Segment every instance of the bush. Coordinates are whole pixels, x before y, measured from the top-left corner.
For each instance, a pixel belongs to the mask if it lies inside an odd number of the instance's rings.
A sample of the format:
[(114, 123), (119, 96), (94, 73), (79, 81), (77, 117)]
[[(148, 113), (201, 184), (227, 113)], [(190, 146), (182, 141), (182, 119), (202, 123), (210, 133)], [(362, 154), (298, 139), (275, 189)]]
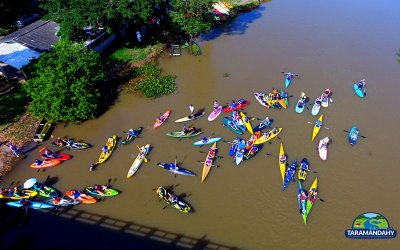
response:
[(161, 74), (161, 69), (157, 67), (156, 62), (145, 63), (140, 69), (139, 67), (138, 72), (139, 74), (147, 76), (147, 77), (156, 78)]
[(192, 46), (192, 54), (196, 56), (199, 55), (200, 55), (201, 51), (199, 46), (195, 43), (193, 43)]
[(135, 90), (140, 90), (147, 97), (151, 98), (155, 98), (172, 93), (176, 90), (176, 87), (175, 82), (176, 76), (172, 75), (169, 75), (158, 78), (151, 78), (144, 80), (140, 82), (135, 86)]

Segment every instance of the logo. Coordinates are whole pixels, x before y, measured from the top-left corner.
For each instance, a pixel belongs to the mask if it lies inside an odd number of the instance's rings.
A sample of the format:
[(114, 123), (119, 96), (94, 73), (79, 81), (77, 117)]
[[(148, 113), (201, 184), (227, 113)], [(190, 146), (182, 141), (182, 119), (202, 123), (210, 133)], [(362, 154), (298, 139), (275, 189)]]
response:
[(376, 213), (365, 213), (358, 216), (354, 221), (351, 229), (345, 230), (345, 235), (347, 238), (366, 239), (380, 239), (395, 238), (397, 234), (396, 230), (389, 226), (389, 222), (383, 215)]

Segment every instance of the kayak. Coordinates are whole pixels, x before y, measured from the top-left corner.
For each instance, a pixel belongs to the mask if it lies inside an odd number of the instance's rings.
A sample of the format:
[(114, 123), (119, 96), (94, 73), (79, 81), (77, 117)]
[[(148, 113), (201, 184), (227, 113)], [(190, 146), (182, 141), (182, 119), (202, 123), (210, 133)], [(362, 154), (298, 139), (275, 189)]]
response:
[(246, 143), (246, 148), (245, 148), (246, 150), (250, 150), (253, 146), (256, 140), (261, 136), (261, 132), (260, 131), (256, 131), (258, 132), (254, 133)]
[(244, 140), (242, 140), (239, 145), (236, 153), (235, 159), (236, 165), (238, 165), (243, 161), (245, 150), (246, 144)]
[(352, 145), (356, 144), (359, 138), (359, 131), (358, 127), (354, 126), (350, 129), (348, 136), (350, 145)]
[(300, 181), (298, 183), (298, 201), (300, 214), (301, 214), (304, 222), (306, 225), (306, 221), (307, 205), (307, 195), (306, 195), (304, 190)]
[(217, 137), (213, 138), (206, 138), (209, 139), (205, 142), (204, 142), (201, 140), (193, 143), (194, 146), (202, 146), (204, 145), (211, 144), (218, 141), (222, 139), (222, 137)]
[(75, 199), (73, 194), (75, 193), (73, 192), (78, 190), (70, 190), (66, 192), (66, 195), (70, 198), (74, 200), (76, 200), (80, 201), (85, 204), (92, 204), (97, 202), (97, 201), (94, 197), (87, 194), (83, 193), (79, 191), (80, 193), (79, 197)]
[[(283, 143), (281, 143), (280, 148), (279, 157), (278, 162), (279, 160), (279, 165), (282, 178), (282, 183), (284, 183), (286, 170), (287, 161), (286, 160), (286, 156), (284, 150)], [(281, 160), (283, 155), (284, 157), (285, 155), (285, 160), (282, 162)]]
[(144, 159), (149, 152), (150, 148), (150, 144), (146, 144), (145, 146), (140, 147), (140, 152), (132, 164), (128, 172), (127, 177), (128, 178), (132, 177), (137, 171), (139, 168)]
[(257, 131), (261, 131), (265, 128), (267, 128), (272, 124), (273, 120), (271, 118), (267, 124), (265, 124), (265, 120), (261, 121), (260, 124), (253, 128), (253, 132), (255, 133)]
[(38, 182), (34, 184), (33, 189), (38, 192), (39, 195), (45, 197), (58, 197), (58, 192), (54, 189), (52, 187), (46, 186), (41, 182)]
[(308, 168), (309, 168), (309, 164), (307, 159), (305, 158), (303, 158), (301, 162), (300, 167), (298, 172), (298, 176), (299, 180), (300, 181), (304, 182), (306, 180)]
[[(34, 197), (38, 194), (36, 191), (23, 189), (24, 190), (19, 190), (20, 193), (18, 195), (16, 194), (15, 193), (13, 189), (7, 188), (3, 188), (1, 193), (0, 194), (0, 199), (9, 199), (13, 200), (28, 199)], [(10, 194), (12, 195), (9, 195)]]
[(136, 136), (130, 136), (130, 138), (128, 139), (126, 138), (123, 140), (121, 142), (122, 145), (126, 145), (130, 143), (141, 133), (142, 129), (142, 127), (139, 127), (136, 131), (137, 135), (136, 133)]
[(203, 132), (201, 131), (196, 132), (198, 133), (190, 134), (185, 134), (181, 131), (176, 131), (178, 132), (170, 132), (165, 135), (177, 138), (184, 138), (193, 137), (201, 134)]
[[(29, 208), (34, 209), (49, 209), (54, 207), (54, 206), (49, 204), (40, 202), (32, 201), (28, 201), (29, 205)], [(9, 206), (16, 207), (23, 207), (23, 203), (22, 205), (19, 201), (14, 201), (16, 202), (9, 202), (5, 203)]]
[(260, 138), (255, 141), (255, 145), (261, 144), (269, 141), (277, 136), (282, 130), (282, 128), (278, 128), (277, 127), (278, 131), (277, 133), (273, 133), (274, 129), (272, 129), (266, 133), (263, 134)]
[(312, 140), (313, 142), (315, 138), (319, 132), (323, 124), (323, 114), (321, 114), (319, 118), (315, 123), (313, 130), (312, 136)]
[(156, 122), (153, 126), (153, 128), (157, 128), (159, 127), (166, 121), (169, 116), (171, 112), (171, 110), (167, 110), (164, 114), (159, 117), (158, 118)]
[(283, 99), (286, 105), (287, 106), (283, 108), (287, 108), (288, 105), (289, 107), (289, 103), (287, 91), (286, 93), (285, 91), (281, 89), (280, 93), (281, 95), (282, 101)]
[(254, 96), (259, 103), (264, 106), (268, 108), (271, 106), (265, 101), (266, 97), (266, 95), (264, 93), (260, 92), (254, 92)]
[(98, 163), (104, 163), (110, 156), (115, 148), (117, 140), (115, 135), (112, 135), (114, 136), (108, 138), (106, 144), (106, 145), (108, 148), (108, 152), (105, 154), (103, 150), (100, 151), (102, 151), (99, 158)]
[(253, 131), (249, 118), (242, 112), (240, 112), (240, 115), (243, 122), (245, 126), (251, 135), (252, 133), (253, 135)]
[(318, 148), (319, 157), (323, 160), (327, 160), (328, 156), (328, 152), (327, 148), (330, 141), (331, 140), (327, 137), (324, 137), (326, 138), (320, 140)]
[(306, 106), (306, 100), (304, 98), (300, 98), (297, 103), (295, 109), (296, 113), (302, 113), (304, 110)]
[(257, 154), (260, 152), (263, 147), (263, 144), (259, 145), (255, 146), (253, 146), (257, 148), (255, 152), (253, 153), (250, 152), (252, 151), (248, 151), (248, 152), (244, 154), (244, 159), (242, 160), (248, 160), (252, 158)]
[(292, 81), (293, 77), (293, 76), (290, 72), (286, 74), (285, 75), (285, 84), (286, 88), (288, 88)]
[(356, 82), (353, 86), (354, 90), (358, 97), (359, 96), (360, 98), (364, 98), (365, 96), (365, 89), (363, 88), (364, 89), (360, 89), (359, 90), (358, 85)]
[(189, 205), (178, 198), (177, 196), (170, 192), (165, 189), (164, 187), (160, 186), (156, 191), (160, 199), (167, 203), (169, 206), (173, 207), (181, 212), (188, 213), (192, 213), (192, 209)]
[(70, 206), (77, 205), (81, 203), (79, 200), (74, 200), (67, 198), (62, 198), (54, 197), (52, 198), (47, 200), (46, 202), (52, 205), (58, 206), (62, 206), (65, 207)]
[(225, 15), (229, 15), (229, 12), (227, 11), (222, 7), (216, 3), (212, 3), (214, 4), (212, 5), (214, 9), (218, 10), (219, 12)]
[(305, 218), (303, 217), (305, 224), (307, 221), (307, 219), (315, 201), (318, 193), (317, 184), (317, 177), (316, 177), (308, 193), (307, 198), (306, 211)]
[(39, 164), (34, 163), (29, 166), (32, 168), (39, 169), (44, 168), (48, 168), (53, 167), (61, 163), (61, 161), (60, 160), (56, 160), (52, 159), (50, 160), (45, 160), (41, 163), (43, 164), (37, 165)]
[(201, 117), (206, 113), (204, 112), (200, 112), (196, 113), (192, 115), (190, 115), (186, 117), (184, 117), (174, 121), (176, 123), (177, 123), (193, 120), (197, 119)]
[(327, 108), (329, 105), (329, 99), (328, 97), (324, 92), (321, 96), (321, 106), (325, 108)]
[(294, 176), (296, 172), (297, 166), (297, 160), (293, 160), (295, 161), (291, 164), (291, 166), (287, 168), (283, 185), (282, 190), (283, 192), (286, 188), (290, 183), (293, 179)]
[(241, 100), (238, 100), (236, 108), (234, 108), (230, 105), (229, 105), (222, 110), (222, 111), (227, 113), (237, 110), (241, 109), (249, 105), (250, 102), (244, 99), (239, 99)]
[(157, 165), (163, 168), (168, 171), (173, 172), (171, 173), (177, 174), (189, 176), (195, 176), (196, 174), (190, 171), (183, 168), (178, 167), (175, 163), (165, 163), (161, 162), (163, 163), (157, 163)]
[(219, 107), (213, 110), (210, 114), (208, 118), (208, 121), (212, 121), (216, 119), (221, 113), (223, 108), (221, 107), (223, 106), (219, 106)]
[(43, 142), (48, 136), (53, 124), (52, 123), (47, 121), (47, 119), (43, 117), (41, 121), (37, 127), (34, 135), (33, 140), (35, 142)]
[(321, 102), (319, 101), (319, 97), (318, 97), (313, 106), (311, 111), (312, 115), (316, 116), (319, 112), (321, 107)]
[(242, 139), (239, 136), (238, 138), (234, 140), (231, 144), (229, 155), (229, 156), (233, 156), (235, 155), (239, 145)]
[(207, 157), (204, 163), (203, 169), (202, 172), (202, 178), (201, 182), (205, 182), (204, 181), (208, 175), (211, 169), (213, 161), (215, 157), (217, 148), (217, 142), (215, 142), (210, 149), (207, 155)]
[(242, 117), (241, 117), (239, 112), (237, 111), (232, 111), (231, 115), (232, 119), (232, 120), (239, 129), (244, 132), (245, 130), (246, 132), (246, 127), (243, 121), (242, 122)]
[(82, 142), (73, 142), (73, 141), (69, 143), (70, 142), (66, 142), (61, 145), (59, 145), (54, 141), (52, 141), (51, 144), (56, 147), (61, 148), (67, 148), (71, 150), (80, 150), (90, 148), (91, 146), (90, 144)]
[(99, 193), (93, 186), (88, 186), (90, 187), (86, 187), (85, 190), (87, 192), (91, 195), (94, 195), (104, 197), (108, 197), (115, 196), (119, 194), (119, 191), (116, 190), (108, 187), (106, 186), (102, 186), (102, 187), (104, 191), (103, 193)]
[(40, 154), (40, 157), (43, 159), (48, 160), (52, 159), (56, 160), (63, 161), (67, 160), (71, 158), (71, 156), (67, 154), (54, 154), (54, 157), (49, 157), (44, 154)]
[(241, 135), (242, 133), (243, 135), (243, 131), (237, 127), (236, 123), (234, 121), (233, 125), (234, 123), (234, 126), (229, 125), (229, 121), (233, 121), (230, 118), (226, 117), (224, 117), (223, 120), (223, 124), (227, 127), (232, 131), (236, 133)]

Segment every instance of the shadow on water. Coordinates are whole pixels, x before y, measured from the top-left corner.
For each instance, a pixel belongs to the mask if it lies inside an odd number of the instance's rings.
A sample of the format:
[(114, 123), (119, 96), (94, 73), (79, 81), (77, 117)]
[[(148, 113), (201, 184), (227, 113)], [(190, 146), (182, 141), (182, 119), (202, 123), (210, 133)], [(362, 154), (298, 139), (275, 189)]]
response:
[(24, 219), (22, 209), (11, 209), (3, 205), (0, 209), (2, 213), (10, 215), (0, 219), (0, 245), (6, 249), (96, 249), (190, 249), (210, 249), (229, 250), (240, 249), (235, 247), (220, 244), (212, 242), (206, 239), (207, 235), (197, 238), (164, 230), (154, 227), (142, 225), (134, 222), (121, 220), (106, 216), (72, 208), (57, 211), (57, 215), (52, 211), (46, 213), (31, 210)]
[(225, 23), (218, 27), (214, 28), (209, 32), (199, 37), (198, 41), (202, 42), (203, 41), (209, 41), (214, 40), (218, 38), (222, 35), (243, 35), (248, 28), (250, 24), (261, 17), (266, 8), (265, 5), (261, 5), (257, 8), (247, 12), (241, 13), (236, 17), (229, 22)]

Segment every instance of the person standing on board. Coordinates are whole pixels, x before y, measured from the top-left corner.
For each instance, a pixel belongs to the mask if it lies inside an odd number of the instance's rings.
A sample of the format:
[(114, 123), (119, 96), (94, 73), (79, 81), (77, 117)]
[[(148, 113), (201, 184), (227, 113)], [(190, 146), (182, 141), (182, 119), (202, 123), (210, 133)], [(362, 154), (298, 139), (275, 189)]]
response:
[(189, 107), (188, 107), (191, 114), (192, 115), (193, 115), (194, 109), (194, 107), (191, 103)]

